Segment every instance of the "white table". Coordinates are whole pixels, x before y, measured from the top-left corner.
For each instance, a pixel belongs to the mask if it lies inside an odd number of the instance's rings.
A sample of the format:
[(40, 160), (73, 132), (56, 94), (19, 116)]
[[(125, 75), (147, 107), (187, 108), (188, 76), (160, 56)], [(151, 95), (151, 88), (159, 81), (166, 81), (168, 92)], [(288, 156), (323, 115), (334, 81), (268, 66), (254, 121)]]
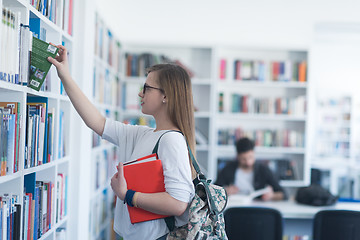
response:
[(318, 207), (305, 205), (296, 203), (294, 200), (284, 201), (272, 201), (268, 202), (256, 201), (252, 201), (243, 196), (231, 195), (228, 201), (227, 208), (236, 207), (265, 207), (272, 208), (276, 209), (281, 212), (284, 220), (284, 235), (294, 236), (295, 235), (305, 235), (312, 236), (312, 232), (313, 220), (314, 215), (321, 210), (329, 209), (350, 210), (360, 211), (360, 203), (356, 202), (339, 202), (332, 206)]

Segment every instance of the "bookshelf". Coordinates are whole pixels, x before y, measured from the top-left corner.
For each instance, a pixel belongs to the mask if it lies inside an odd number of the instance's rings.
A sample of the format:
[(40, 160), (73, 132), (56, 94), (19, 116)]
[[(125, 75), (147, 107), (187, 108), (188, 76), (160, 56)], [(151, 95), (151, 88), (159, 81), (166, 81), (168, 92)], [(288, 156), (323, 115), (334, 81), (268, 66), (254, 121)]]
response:
[[(342, 198), (355, 199), (360, 199), (359, 192), (360, 181), (359, 176), (359, 111), (358, 82), (353, 80), (353, 76), (357, 76), (359, 72), (358, 66), (359, 62), (358, 56), (360, 49), (355, 39), (359, 38), (358, 27), (347, 23), (320, 23), (315, 25), (314, 43), (311, 48), (310, 61), (312, 65), (311, 77), (315, 87), (310, 96), (313, 102), (311, 111), (315, 112), (310, 132), (313, 143), (311, 145), (311, 167), (320, 171), (320, 182), (322, 186), (329, 189), (334, 195), (338, 195)], [(329, 136), (324, 139), (323, 135)], [(346, 32), (341, 31), (348, 28)], [(330, 146), (335, 147), (330, 150)]]
[[(27, 81), (22, 81), (24, 72), (18, 69), (27, 65), (18, 54), (29, 52), (22, 46), (30, 43), (30, 31), (28, 37), (19, 34), (24, 28), (19, 24), (30, 25), (30, 29), (38, 28), (41, 33), (41, 38), (47, 42), (64, 43), (71, 51), (74, 41), (72, 34), (72, 0), (64, 1), (61, 8), (55, 8), (55, 5), (51, 5), (39, 11), (39, 7), (32, 6), (29, 1), (17, 0), (1, 0), (0, 4), (5, 15), (10, 17), (3, 20), (13, 22), (12, 29), (1, 23), (0, 30), (2, 35), (0, 45), (2, 56), (0, 60), (0, 71), (2, 75), (0, 83), (0, 103), (9, 102), (18, 108), (15, 117), (16, 121), (12, 122), (6, 112), (9, 108), (2, 106), (1, 124), (8, 124), (8, 128), (2, 128), (2, 149), (6, 146), (6, 151), (1, 150), (3, 161), (8, 169), (0, 175), (1, 212), (2, 216), (9, 213), (14, 220), (11, 231), (13, 235), (11, 239), (29, 239), (31, 233), (34, 239), (57, 239), (68, 236), (69, 220), (72, 216), (69, 199), (72, 198), (71, 187), (69, 183), (72, 179), (73, 139), (70, 134), (74, 131), (71, 120), (74, 114), (70, 102), (65, 93), (61, 91), (60, 83), (54, 67), (51, 68), (40, 92), (31, 89), (24, 85)], [(2, 234), (10, 233), (8, 226), (2, 221), (0, 230)], [(35, 217), (28, 217), (32, 209), (28, 206), (32, 206)], [(30, 108), (37, 109), (35, 112), (31, 112)], [(63, 24), (64, 18), (68, 19)], [(54, 17), (57, 10), (57, 18)], [(15, 130), (13, 136), (11, 130)], [(33, 121), (33, 125), (28, 124)]]
[[(120, 114), (120, 93), (121, 89), (120, 80), (121, 74), (120, 67), (122, 50), (119, 40), (113, 34), (102, 18), (100, 14), (94, 11), (94, 16), (95, 36), (93, 48), (93, 75), (91, 100), (102, 114), (108, 118), (119, 120)], [(104, 140), (94, 132), (92, 132), (92, 141), (90, 149), (91, 153), (91, 179), (90, 202), (89, 216), (90, 222), (88, 231), (89, 239), (114, 239), (114, 234), (112, 226), (114, 212), (113, 208), (115, 205), (115, 196), (110, 185), (110, 179), (115, 173), (118, 160), (118, 150), (116, 146)]]
[[(308, 183), (308, 168), (309, 170), (307, 143), (307, 122), (309, 118), (306, 108), (309, 85), (307, 79), (307, 50), (299, 49), (272, 49), (229, 47), (218, 47), (216, 54), (216, 72), (214, 80), (216, 103), (214, 117), (215, 126), (214, 155), (212, 161), (214, 170), (224, 165), (226, 161), (234, 159), (236, 155), (235, 142), (241, 137), (247, 136), (254, 140), (256, 146), (255, 150), (257, 159), (266, 161), (279, 177), (281, 185), (287, 187), (297, 187)], [(292, 170), (291, 174), (283, 174), (276, 170), (287, 164)], [(211, 174), (216, 175), (216, 171)]]
[(345, 93), (326, 91), (326, 93), (319, 93), (317, 96), (317, 109), (318, 115), (315, 122), (317, 130), (315, 134), (316, 144), (312, 150), (312, 158), (311, 167), (320, 171), (320, 184), (332, 192), (342, 198), (353, 198), (357, 199), (360, 197), (357, 190), (359, 187), (359, 179), (358, 175), (359, 169), (358, 165), (359, 161), (359, 139), (358, 134), (359, 112), (360, 108), (357, 96), (350, 93)]
[[(137, 101), (128, 103), (126, 95), (133, 96), (138, 93), (140, 86), (145, 80), (143, 69), (145, 65), (163, 60), (174, 61), (178, 60), (195, 74), (192, 78), (194, 102), (196, 109), (195, 118), (198, 142), (197, 147), (197, 156), (200, 164), (210, 178), (215, 179), (217, 174), (218, 165), (235, 157), (234, 140), (243, 134), (257, 139), (256, 151), (258, 159), (271, 160), (272, 168), (276, 167), (276, 159), (281, 160), (288, 159), (294, 169), (294, 175), (280, 182), (284, 186), (293, 187), (305, 185), (309, 180), (308, 167), (308, 151), (306, 147), (307, 137), (307, 122), (309, 117), (306, 111), (306, 106), (309, 86), (307, 80), (307, 50), (267, 49), (214, 46), (204, 47), (177, 45), (166, 45), (130, 44), (124, 44), (124, 70), (123, 93), (122, 116), (130, 116), (137, 117), (142, 116)], [(240, 104), (233, 104), (234, 101), (247, 101), (247, 109), (242, 110)], [(242, 69), (237, 73), (235, 66), (240, 69), (242, 62)], [(148, 60), (149, 56), (156, 60)], [(275, 139), (269, 142), (269, 137)]]

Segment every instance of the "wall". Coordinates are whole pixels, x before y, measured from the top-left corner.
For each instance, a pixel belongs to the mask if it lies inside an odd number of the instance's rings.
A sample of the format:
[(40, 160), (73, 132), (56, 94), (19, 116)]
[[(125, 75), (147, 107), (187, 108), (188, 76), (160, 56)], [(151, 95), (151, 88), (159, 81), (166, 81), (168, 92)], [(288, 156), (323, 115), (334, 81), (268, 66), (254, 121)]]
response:
[(268, 1), (264, 0), (229, 0), (225, 1), (211, 0), (187, 0), (179, 1), (157, 0), (150, 1), (144, 0), (129, 1), (119, 0), (97, 0), (99, 10), (105, 16), (105, 20), (124, 42), (170, 43), (181, 44), (221, 44), (259, 46), (264, 47), (277, 47), (308, 48), (311, 43), (314, 23), (321, 22), (360, 22), (360, 16), (357, 12), (360, 8), (360, 1), (354, 0), (305, 0), (301, 1), (277, 0)]

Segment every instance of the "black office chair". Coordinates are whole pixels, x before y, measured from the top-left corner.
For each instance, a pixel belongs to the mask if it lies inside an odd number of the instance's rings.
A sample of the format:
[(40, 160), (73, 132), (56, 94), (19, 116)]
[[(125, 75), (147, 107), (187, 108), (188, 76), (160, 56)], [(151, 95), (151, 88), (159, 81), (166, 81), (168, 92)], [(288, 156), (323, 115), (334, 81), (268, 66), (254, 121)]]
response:
[(344, 210), (322, 210), (317, 213), (314, 218), (313, 233), (313, 240), (360, 240), (360, 212), (356, 211)]
[(227, 209), (224, 213), (225, 223), (225, 229), (229, 240), (282, 240), (283, 228), (283, 222), (281, 213), (276, 209), (260, 207), (235, 207)]

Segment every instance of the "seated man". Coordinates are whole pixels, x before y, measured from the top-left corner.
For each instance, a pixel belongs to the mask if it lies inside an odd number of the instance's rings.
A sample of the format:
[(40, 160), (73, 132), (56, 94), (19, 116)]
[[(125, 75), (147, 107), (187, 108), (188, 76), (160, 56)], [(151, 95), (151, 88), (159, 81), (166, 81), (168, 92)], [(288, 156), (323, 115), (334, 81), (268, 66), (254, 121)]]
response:
[(219, 174), (215, 184), (225, 187), (228, 195), (237, 194), (242, 194), (247, 195), (256, 190), (262, 189), (269, 186), (269, 191), (261, 196), (261, 199), (265, 201), (274, 200), (282, 200), (287, 198), (284, 189), (279, 184), (272, 172), (267, 165), (255, 161), (254, 146), (255, 148), (254, 142), (248, 138), (241, 138), (236, 143), (237, 156), (235, 161), (229, 162)]

